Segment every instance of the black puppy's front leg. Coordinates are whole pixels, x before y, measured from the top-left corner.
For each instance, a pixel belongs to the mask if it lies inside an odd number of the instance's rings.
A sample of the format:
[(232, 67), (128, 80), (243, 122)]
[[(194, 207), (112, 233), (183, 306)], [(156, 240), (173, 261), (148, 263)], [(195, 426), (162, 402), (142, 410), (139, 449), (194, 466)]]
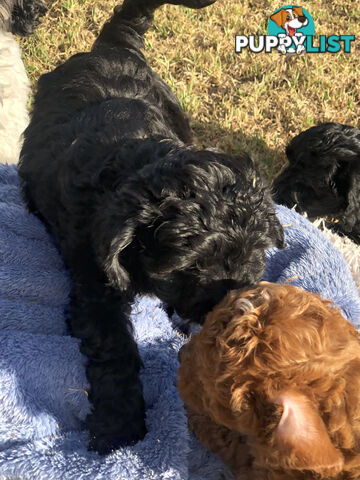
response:
[(145, 436), (146, 430), (144, 419), (145, 411), (141, 384), (139, 378), (139, 370), (142, 364), (135, 341), (132, 336), (132, 330), (129, 319), (130, 309), (129, 299), (123, 294), (99, 283), (95, 284), (83, 283), (74, 287), (72, 300), (70, 324), (74, 335), (81, 339), (81, 352), (88, 356), (87, 377), (90, 383), (89, 399), (92, 405), (92, 411), (87, 418), (87, 423), (90, 433), (89, 448), (101, 454), (105, 454), (117, 448), (134, 443)]

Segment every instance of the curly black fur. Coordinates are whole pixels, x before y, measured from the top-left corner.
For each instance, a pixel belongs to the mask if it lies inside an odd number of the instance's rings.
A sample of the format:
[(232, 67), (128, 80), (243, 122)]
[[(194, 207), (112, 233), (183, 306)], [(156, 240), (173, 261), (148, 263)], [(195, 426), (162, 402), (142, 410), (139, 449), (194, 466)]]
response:
[(23, 36), (31, 35), (39, 23), (39, 17), (45, 14), (47, 9), (42, 0), (1, 0), (0, 7), (0, 30), (7, 31)]
[(326, 123), (311, 128), (301, 133), (293, 139), (287, 147), (286, 152), (290, 164), (274, 181), (274, 197), (277, 202), (290, 208), (295, 207), (297, 211), (308, 214), (309, 218), (327, 217), (334, 230), (347, 235), (360, 244), (360, 131), (354, 127), (333, 123)]
[[(141, 363), (129, 322), (130, 305), (136, 293), (155, 294), (185, 318), (201, 322), (205, 314), (232, 288), (253, 285), (261, 279), (265, 265), (264, 250), (273, 245), (283, 247), (283, 230), (276, 217), (272, 200), (250, 158), (245, 155), (234, 158), (189, 146), (191, 135), (188, 121), (172, 91), (147, 64), (141, 50), (143, 43), (142, 36), (152, 21), (153, 10), (163, 2), (159, 0), (126, 0), (121, 8), (116, 8), (113, 17), (103, 28), (90, 53), (76, 54), (53, 72), (40, 77), (31, 124), (26, 131), (19, 172), (29, 207), (43, 219), (54, 236), (73, 278), (70, 324), (74, 334), (82, 340), (81, 351), (88, 356), (87, 374), (91, 385), (89, 397), (94, 407), (87, 420), (91, 435), (90, 447), (102, 453), (143, 437), (145, 433), (143, 398), (138, 374)], [(169, 3), (179, 3), (195, 8), (206, 6), (215, 0), (175, 0)]]

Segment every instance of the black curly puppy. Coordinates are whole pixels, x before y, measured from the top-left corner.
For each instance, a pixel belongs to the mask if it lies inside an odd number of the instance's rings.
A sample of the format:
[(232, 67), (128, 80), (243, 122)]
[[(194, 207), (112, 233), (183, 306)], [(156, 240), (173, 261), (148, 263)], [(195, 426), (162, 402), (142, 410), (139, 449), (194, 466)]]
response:
[(290, 164), (274, 181), (274, 198), (276, 202), (297, 210), (301, 213), (307, 213), (310, 218), (323, 217), (328, 218), (328, 225), (338, 232), (348, 236), (360, 244), (360, 130), (353, 127), (334, 123), (326, 123), (311, 128), (301, 133), (292, 140), (285, 150)]
[(0, 0), (0, 30), (5, 31), (24, 36), (31, 35), (39, 23), (39, 18), (46, 13), (47, 8), (42, 0)]
[(89, 395), (93, 410), (86, 420), (90, 431), (90, 447), (102, 453), (137, 440), (146, 434), (142, 390), (138, 375), (141, 363), (129, 322), (130, 305), (136, 293), (154, 294), (176, 310), (182, 317), (201, 322), (208, 311), (232, 288), (253, 285), (261, 279), (265, 264), (264, 250), (272, 245), (283, 247), (283, 230), (276, 217), (270, 194), (248, 156), (231, 157), (205, 150), (199, 151), (190, 146), (191, 134), (188, 121), (172, 91), (147, 64), (141, 50), (143, 43), (142, 36), (152, 21), (154, 9), (164, 3), (180, 4), (195, 8), (204, 7), (215, 0), (188, 0), (167, 2), (159, 0), (126, 0), (102, 30), (90, 53), (75, 55), (54, 71), (40, 78), (31, 122), (26, 132), (19, 171), (29, 208), (40, 216), (53, 234), (72, 276), (73, 284), (70, 322), (73, 333), (82, 340), (81, 351), (88, 356), (87, 374), (91, 387)]

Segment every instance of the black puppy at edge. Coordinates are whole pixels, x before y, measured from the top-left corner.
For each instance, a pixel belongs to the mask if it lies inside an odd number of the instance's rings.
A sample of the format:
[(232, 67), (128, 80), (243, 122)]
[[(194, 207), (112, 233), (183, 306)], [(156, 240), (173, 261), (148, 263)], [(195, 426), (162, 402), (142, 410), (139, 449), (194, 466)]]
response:
[(0, 0), (0, 30), (4, 31), (8, 31), (14, 34), (25, 36), (31, 35), (39, 23), (39, 18), (46, 13), (47, 9), (45, 3), (41, 0)]
[(142, 388), (138, 376), (141, 363), (129, 320), (130, 306), (135, 294), (154, 294), (176, 310), (183, 318), (201, 322), (204, 316), (230, 289), (253, 285), (261, 279), (265, 266), (264, 250), (273, 245), (283, 248), (283, 230), (276, 217), (271, 198), (249, 156), (231, 157), (205, 150), (199, 151), (190, 146), (191, 134), (188, 121), (172, 91), (147, 64), (142, 52), (144, 34), (153, 20), (153, 11), (163, 3), (181, 4), (193, 8), (205, 7), (215, 0), (189, 0), (166, 2), (159, 0), (125, 0), (121, 8), (117, 7), (111, 20), (105, 24), (90, 53), (78, 53), (52, 72), (40, 78), (30, 125), (26, 131), (19, 172), (25, 197), (30, 210), (38, 214), (52, 233), (73, 279), (70, 318), (72, 333), (82, 340), (81, 351), (88, 357), (87, 374), (90, 384), (89, 398), (92, 403), (92, 411), (87, 420), (90, 436), (90, 448), (102, 453), (142, 438), (146, 434)]
[(325, 218), (327, 226), (338, 233), (345, 235), (360, 245), (360, 130), (353, 127), (333, 122), (321, 124), (310, 128), (293, 138), (286, 149), (289, 164), (274, 181), (274, 198), (276, 202), (295, 209), (301, 213), (307, 213), (311, 220), (320, 217)]

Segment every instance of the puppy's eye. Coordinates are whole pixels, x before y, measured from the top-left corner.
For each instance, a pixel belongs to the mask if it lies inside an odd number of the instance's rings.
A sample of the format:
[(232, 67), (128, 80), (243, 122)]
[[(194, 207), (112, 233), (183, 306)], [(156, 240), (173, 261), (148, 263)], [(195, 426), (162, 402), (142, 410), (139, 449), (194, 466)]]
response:
[(287, 15), (286, 20), (289, 20), (287, 21), (291, 20), (291, 19), (290, 15)]
[(298, 15), (294, 13), (293, 15), (294, 19), (298, 18)]

